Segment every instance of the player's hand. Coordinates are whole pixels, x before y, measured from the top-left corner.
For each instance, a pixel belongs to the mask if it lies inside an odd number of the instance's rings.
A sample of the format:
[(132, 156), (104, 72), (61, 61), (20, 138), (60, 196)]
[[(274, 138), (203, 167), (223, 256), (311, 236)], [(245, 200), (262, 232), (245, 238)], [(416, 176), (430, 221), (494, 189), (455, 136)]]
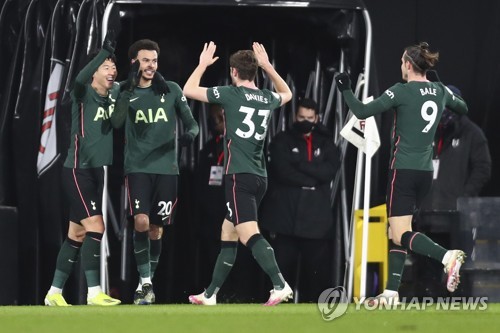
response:
[(343, 92), (343, 91), (351, 89), (351, 83), (349, 75), (347, 73), (343, 72), (335, 76), (335, 78), (339, 91)]
[(266, 66), (271, 65), (268, 55), (263, 45), (257, 42), (254, 42), (252, 46), (253, 48), (254, 53), (258, 63), (259, 67), (263, 68)]
[(200, 55), (199, 62), (199, 64), (204, 66), (207, 67), (211, 65), (220, 58), (218, 57), (214, 57), (215, 51), (216, 51), (216, 47), (215, 42), (211, 41), (207, 44), (205, 42), (204, 47)]
[(114, 53), (116, 45), (116, 37), (115, 30), (113, 29), (109, 29), (107, 32), (107, 33), (102, 45), (102, 48), (106, 50), (112, 54)]
[(155, 92), (155, 93), (159, 95), (166, 94), (170, 92), (170, 90), (165, 79), (164, 78), (159, 72), (155, 72), (154, 76), (152, 80), (152, 88)]
[(141, 75), (142, 77), (142, 72), (140, 69), (140, 62), (137, 60), (131, 64), (130, 69), (127, 80), (126, 80), (124, 85), (121, 87), (121, 91), (125, 90), (129, 92), (133, 92), (133, 91), (138, 85), (140, 81)]
[(194, 137), (189, 133), (184, 133), (178, 138), (178, 142), (181, 147), (185, 147), (189, 145), (194, 141)]

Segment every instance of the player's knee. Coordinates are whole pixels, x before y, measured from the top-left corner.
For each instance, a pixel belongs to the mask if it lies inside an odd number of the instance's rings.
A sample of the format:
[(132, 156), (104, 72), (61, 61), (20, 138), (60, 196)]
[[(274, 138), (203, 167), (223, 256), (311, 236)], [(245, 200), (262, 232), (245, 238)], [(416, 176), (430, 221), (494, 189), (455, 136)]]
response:
[(105, 230), (105, 227), (101, 220), (100, 224), (99, 222), (97, 222), (95, 223), (90, 225), (90, 227), (86, 227), (86, 232), (93, 232), (103, 234)]
[(400, 234), (394, 235), (393, 233), (392, 238), (392, 242), (396, 245), (401, 246), (401, 236)]
[(143, 214), (139, 214), (134, 217), (134, 222), (135, 230), (139, 231), (140, 232), (148, 231), (149, 229), (149, 218), (147, 215)]
[(221, 231), (221, 240), (224, 241), (232, 241), (237, 242), (238, 240), (238, 235), (233, 223), (226, 219), (225, 219), (222, 226)]
[(249, 236), (245, 237), (244, 242), (242, 241), (243, 244), (252, 251), (253, 246), (260, 240), (264, 238), (261, 233), (256, 233), (252, 235), (247, 235)]
[(78, 230), (71, 230), (71, 228), (68, 232), (68, 238), (76, 242), (80, 242), (79, 243), (83, 242), (86, 234), (86, 232), (84, 228), (82, 228)]
[(221, 240), (224, 241), (230, 241), (237, 242), (238, 240), (238, 233), (237, 235), (236, 231), (232, 231), (222, 230), (221, 233)]
[(251, 221), (249, 222), (242, 223), (235, 227), (236, 231), (241, 243), (247, 246), (247, 242), (254, 236), (261, 233), (260, 232), (256, 221)]
[(152, 224), (151, 226), (150, 224), (149, 237), (152, 240), (158, 240), (162, 238), (163, 232), (163, 227), (162, 227), (155, 225)]
[(105, 229), (104, 223), (101, 215), (96, 215), (87, 218), (81, 221), (82, 224), (86, 232), (94, 232), (103, 234)]
[(248, 247), (248, 240), (252, 237), (250, 237), (247, 235), (241, 235), (239, 238), (240, 241), (243, 245)]

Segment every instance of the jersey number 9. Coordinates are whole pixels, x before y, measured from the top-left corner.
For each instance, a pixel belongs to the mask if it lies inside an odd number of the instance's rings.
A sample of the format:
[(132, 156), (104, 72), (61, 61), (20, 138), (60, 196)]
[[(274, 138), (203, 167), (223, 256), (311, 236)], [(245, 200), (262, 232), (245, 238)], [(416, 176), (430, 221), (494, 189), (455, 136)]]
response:
[[(429, 123), (423, 128), (422, 132), (427, 134), (432, 127), (435, 122), (438, 112), (438, 108), (437, 104), (433, 101), (429, 100), (429, 101), (424, 102), (421, 109), (421, 115), (424, 121), (426, 121)], [(429, 113), (428, 111), (430, 108), (431, 112)]]

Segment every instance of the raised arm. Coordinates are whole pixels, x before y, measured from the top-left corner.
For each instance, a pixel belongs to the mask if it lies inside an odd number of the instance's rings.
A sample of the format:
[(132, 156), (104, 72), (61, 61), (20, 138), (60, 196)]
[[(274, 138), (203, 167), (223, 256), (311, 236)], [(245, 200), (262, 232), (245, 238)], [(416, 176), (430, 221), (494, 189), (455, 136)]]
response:
[(85, 95), (86, 91), (86, 85), (92, 81), (92, 77), (102, 63), (109, 57), (114, 53), (116, 43), (115, 38), (115, 34), (113, 30), (109, 30), (103, 42), (102, 47), (100, 51), (79, 73), (75, 79), (73, 90), (73, 95), (77, 98), (81, 98)]
[(290, 101), (292, 97), (292, 93), (290, 89), (286, 83), (281, 76), (277, 73), (275, 69), (270, 62), (266, 51), (263, 45), (257, 42), (253, 42), (253, 50), (259, 65), (266, 73), (272, 82), (274, 86), (276, 91), (281, 97), (281, 105), (283, 105)]
[(344, 98), (346, 103), (352, 112), (357, 118), (361, 119), (365, 119), (369, 117), (380, 113), (388, 110), (395, 106), (394, 94), (391, 95), (386, 92), (382, 95), (376, 99), (369, 103), (365, 104), (358, 100), (354, 95), (351, 89), (351, 83), (348, 74), (344, 73), (339, 73), (335, 78), (337, 83), (337, 87), (342, 94)]
[(201, 87), (200, 84), (201, 79), (207, 67), (208, 67), (218, 60), (219, 57), (213, 57), (216, 50), (216, 46), (214, 42), (211, 41), (209, 44), (205, 43), (199, 59), (199, 63), (191, 75), (186, 82), (183, 88), (183, 92), (185, 96), (192, 99), (204, 102), (208, 102), (207, 93), (207, 87)]

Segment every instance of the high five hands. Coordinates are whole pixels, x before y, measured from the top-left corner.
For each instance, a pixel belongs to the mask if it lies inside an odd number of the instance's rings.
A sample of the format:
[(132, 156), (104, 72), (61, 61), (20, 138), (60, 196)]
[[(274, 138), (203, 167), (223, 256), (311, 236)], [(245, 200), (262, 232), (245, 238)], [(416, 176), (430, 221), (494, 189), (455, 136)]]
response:
[(216, 47), (215, 42), (211, 41), (207, 44), (205, 42), (204, 47), (200, 55), (199, 62), (199, 64), (204, 66), (207, 67), (211, 65), (220, 58), (218, 56), (214, 57), (215, 51), (216, 51)]
[(254, 42), (252, 46), (256, 58), (258, 62), (258, 65), (262, 68), (266, 66), (266, 65), (270, 65), (270, 63), (268, 55), (263, 45), (257, 42)]

